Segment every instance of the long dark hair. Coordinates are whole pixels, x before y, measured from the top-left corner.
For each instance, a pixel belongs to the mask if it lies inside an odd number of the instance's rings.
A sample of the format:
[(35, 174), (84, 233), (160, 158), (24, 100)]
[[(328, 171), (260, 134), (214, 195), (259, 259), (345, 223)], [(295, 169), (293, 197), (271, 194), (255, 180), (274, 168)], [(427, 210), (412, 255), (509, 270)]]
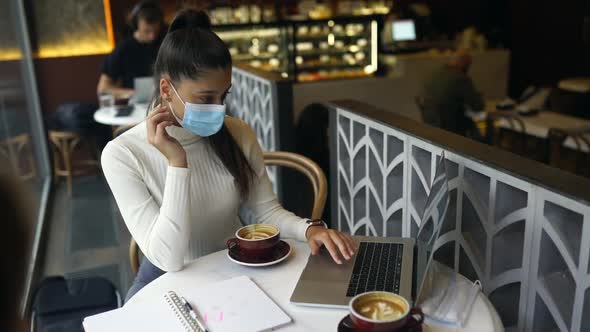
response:
[[(154, 69), (155, 86), (159, 88), (159, 81), (163, 74), (168, 74), (173, 83), (183, 79), (196, 80), (200, 78), (204, 72), (210, 70), (231, 68), (232, 64), (231, 56), (225, 44), (211, 29), (211, 23), (209, 17), (204, 12), (191, 9), (187, 9), (178, 13), (172, 22), (159, 50)], [(243, 200), (247, 198), (254, 176), (254, 172), (243, 152), (237, 144), (228, 129), (224, 124), (219, 132), (207, 138), (214, 152), (233, 177)]]

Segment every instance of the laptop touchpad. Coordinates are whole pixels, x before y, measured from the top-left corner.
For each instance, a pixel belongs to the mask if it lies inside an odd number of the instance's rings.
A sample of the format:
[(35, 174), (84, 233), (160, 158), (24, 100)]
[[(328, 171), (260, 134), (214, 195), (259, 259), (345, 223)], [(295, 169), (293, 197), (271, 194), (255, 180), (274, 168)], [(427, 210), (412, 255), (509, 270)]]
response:
[(355, 257), (348, 261), (342, 258), (344, 264), (338, 265), (333, 259), (327, 249), (322, 248), (319, 255), (310, 256), (308, 266), (304, 271), (301, 278), (316, 280), (320, 280), (343, 281), (347, 282), (350, 278), (351, 270)]

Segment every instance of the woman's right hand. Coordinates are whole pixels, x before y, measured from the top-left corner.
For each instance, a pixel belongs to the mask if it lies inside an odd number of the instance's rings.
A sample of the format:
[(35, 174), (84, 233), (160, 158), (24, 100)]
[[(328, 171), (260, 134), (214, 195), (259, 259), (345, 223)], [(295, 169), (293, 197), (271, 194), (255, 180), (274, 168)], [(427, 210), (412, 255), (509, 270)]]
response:
[(149, 114), (147, 118), (148, 142), (158, 149), (168, 160), (170, 166), (183, 168), (187, 167), (186, 153), (181, 144), (167, 133), (166, 128), (175, 124), (174, 118), (166, 106), (158, 106), (155, 111)]

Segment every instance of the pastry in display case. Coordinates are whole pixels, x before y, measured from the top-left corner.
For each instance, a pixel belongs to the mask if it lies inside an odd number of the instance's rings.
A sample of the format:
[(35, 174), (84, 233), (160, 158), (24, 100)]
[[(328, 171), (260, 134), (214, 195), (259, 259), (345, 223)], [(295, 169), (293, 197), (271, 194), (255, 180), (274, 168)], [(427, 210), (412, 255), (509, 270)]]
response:
[(235, 24), (246, 24), (250, 23), (257, 24), (264, 22), (268, 22), (271, 23), (276, 21), (276, 14), (273, 6), (262, 6), (255, 4), (249, 5), (241, 5), (236, 7), (224, 6), (220, 6), (213, 8), (208, 11), (212, 24), (216, 26)]
[(379, 16), (367, 16), (363, 17), (347, 17), (319, 20), (290, 20), (272, 23), (220, 25), (213, 28), (227, 44), (234, 61), (246, 63), (259, 69), (281, 73), (282, 77), (291, 77), (301, 82), (343, 78), (361, 77), (371, 75), (377, 71), (378, 43)]
[(294, 24), (295, 60), (294, 73), (298, 81), (302, 82), (329, 79), (361, 77), (371, 75), (376, 72), (378, 51), (377, 41), (379, 22), (377, 17), (369, 17), (363, 18), (351, 17), (331, 20), (296, 22)]
[(289, 72), (289, 62), (288, 47), (289, 41), (287, 40), (289, 33), (285, 31), (288, 27), (282, 26), (278, 25), (232, 27), (231, 29), (221, 27), (214, 28), (220, 38), (225, 41), (234, 61), (239, 62), (244, 62), (254, 67), (269, 71), (284, 72)]

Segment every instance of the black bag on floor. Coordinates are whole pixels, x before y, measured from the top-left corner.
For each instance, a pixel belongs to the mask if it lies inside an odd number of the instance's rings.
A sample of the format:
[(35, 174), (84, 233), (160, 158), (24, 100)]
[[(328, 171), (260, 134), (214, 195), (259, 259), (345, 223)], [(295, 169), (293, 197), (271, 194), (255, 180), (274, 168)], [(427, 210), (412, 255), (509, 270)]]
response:
[(68, 280), (61, 277), (52, 277), (43, 280), (36, 292), (32, 306), (32, 316), (31, 320), (32, 332), (83, 332), (82, 320), (86, 317), (120, 307), (121, 302), (120, 297), (113, 284), (104, 278), (96, 277)]

